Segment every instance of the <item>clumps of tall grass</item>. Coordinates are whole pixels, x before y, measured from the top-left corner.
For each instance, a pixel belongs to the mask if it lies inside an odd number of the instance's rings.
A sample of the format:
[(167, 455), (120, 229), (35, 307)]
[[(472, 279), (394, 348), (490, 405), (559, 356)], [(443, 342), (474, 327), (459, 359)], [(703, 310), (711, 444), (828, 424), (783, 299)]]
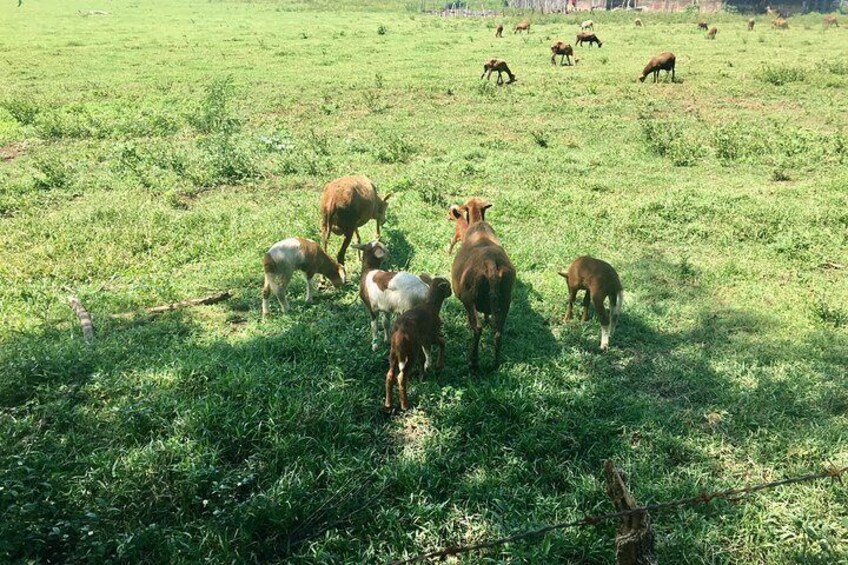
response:
[(766, 64), (760, 70), (758, 74), (759, 79), (766, 83), (771, 84), (776, 86), (780, 86), (794, 82), (803, 82), (807, 76), (807, 71), (800, 67), (792, 65)]
[(332, 168), (330, 157), (331, 151), (329, 139), (315, 130), (311, 130), (300, 139), (291, 138), (287, 140), (281, 167), (282, 172), (289, 175), (302, 174), (313, 176), (317, 176), (328, 173)]
[(372, 148), (372, 153), (374, 157), (378, 162), (387, 164), (398, 163), (407, 163), (412, 156), (416, 151), (415, 147), (398, 133), (391, 131), (384, 130), (378, 134), (377, 139)]
[(25, 126), (32, 125), (43, 108), (38, 103), (31, 99), (25, 98), (10, 98), (0, 102), (0, 107), (6, 110), (20, 125)]
[(693, 120), (678, 118), (666, 118), (658, 116), (642, 115), (640, 120), (643, 138), (651, 151), (659, 156), (669, 158), (675, 166), (692, 166), (705, 156), (706, 149), (700, 140), (702, 136), (699, 132), (701, 125)]
[(64, 189), (70, 187), (74, 180), (75, 174), (73, 169), (59, 153), (55, 152), (49, 152), (39, 156), (34, 160), (33, 165), (35, 172), (33, 176), (33, 183), (35, 187), (40, 190), (47, 190)]

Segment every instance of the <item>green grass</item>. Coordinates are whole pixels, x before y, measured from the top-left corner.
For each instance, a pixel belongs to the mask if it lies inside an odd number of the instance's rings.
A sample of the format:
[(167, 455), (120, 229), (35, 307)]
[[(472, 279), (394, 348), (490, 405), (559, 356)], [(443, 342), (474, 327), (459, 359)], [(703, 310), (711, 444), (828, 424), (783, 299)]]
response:
[[(594, 14), (604, 48), (576, 48), (580, 63), (563, 69), (549, 65), (549, 44), (572, 40), (582, 15), (535, 17), (531, 34), (494, 40), (495, 19), (442, 19), (362, 1), (361, 11), (333, 12), (333, 4), (183, 1), (108, 2), (109, 16), (80, 17), (90, 2), (47, 0), (0, 7), (0, 384), (0, 561), (231, 562), (235, 561), (374, 562), (609, 510), (602, 480), (602, 460), (610, 457), (626, 470), (639, 501), (652, 502), (820, 469), (823, 462), (848, 462), (848, 285), (845, 271), (821, 266), (848, 263), (847, 73), (837, 58), (848, 46), (844, 28), (821, 33), (819, 15), (791, 18), (788, 32), (773, 31), (764, 17), (750, 34), (741, 15), (709, 17), (721, 33), (710, 42), (695, 27), (698, 14), (641, 15), (645, 28), (634, 28), (631, 14)], [(293, 313), (260, 322), (261, 255), (274, 241), (291, 236), (318, 237), (318, 194), (326, 181), (353, 172), (368, 174), (384, 192), (393, 191), (385, 237), (395, 264), (418, 272), (449, 273), (447, 206), (475, 194), (495, 203), (488, 216), (519, 271), (500, 370), (469, 377), (465, 369), (469, 334), (459, 302), (450, 298), (444, 308), (448, 368), (411, 387), (412, 412), (388, 417), (381, 412), (386, 352), (370, 352), (367, 316), (356, 293), (359, 259), (349, 253), (354, 282), (306, 307), (302, 277), (291, 285)], [(767, 491), (737, 505), (724, 502), (654, 516), (662, 563), (832, 563), (848, 561), (848, 495), (843, 485), (818, 483)], [(619, 270), (627, 295), (623, 319), (608, 354), (598, 352), (598, 323), (564, 323), (566, 288), (556, 271), (584, 252), (607, 259)], [(608, 562), (613, 559), (612, 524), (487, 551), (490, 560), (524, 562)], [(221, 290), (232, 289), (231, 301), (139, 321), (115, 320), (108, 315)], [(649, 57), (666, 49), (678, 54), (677, 84), (634, 81)], [(92, 310), (97, 346), (87, 351), (65, 298), (70, 289)], [(506, 58), (519, 80), (506, 88), (478, 80), (484, 58)], [(368, 501), (368, 506), (329, 531), (310, 538)], [(491, 360), (491, 336), (486, 333), (482, 361)]]

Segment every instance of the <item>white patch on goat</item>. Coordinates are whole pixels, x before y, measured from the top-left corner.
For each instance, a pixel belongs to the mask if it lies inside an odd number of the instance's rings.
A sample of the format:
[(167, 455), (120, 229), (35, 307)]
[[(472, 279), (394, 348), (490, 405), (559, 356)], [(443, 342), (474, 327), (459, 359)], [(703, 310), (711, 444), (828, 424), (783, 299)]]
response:
[(600, 346), (602, 350), (606, 350), (609, 348), (610, 326), (605, 326), (601, 325), (601, 341)]
[(428, 347), (422, 347), (423, 354), (425, 359), (424, 364), (424, 372), (427, 372), (431, 365), (431, 352), (430, 352)]
[(399, 272), (390, 280), (385, 290), (380, 290), (374, 279), (375, 275), (382, 271), (372, 270), (366, 277), (366, 290), (373, 310), (395, 314), (400, 314), (411, 308), (421, 304), (425, 301), (429, 288), (419, 277), (407, 272)]
[(399, 360), (398, 365), (400, 372), (403, 372), (407, 363), (405, 360), (404, 361), (400, 361)]

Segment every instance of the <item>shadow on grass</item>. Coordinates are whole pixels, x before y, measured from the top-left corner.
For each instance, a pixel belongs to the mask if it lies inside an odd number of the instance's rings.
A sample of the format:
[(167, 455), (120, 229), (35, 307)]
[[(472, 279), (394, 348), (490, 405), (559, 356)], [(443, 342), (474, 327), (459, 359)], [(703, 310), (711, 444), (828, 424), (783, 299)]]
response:
[[(548, 321), (533, 307), (542, 297), (518, 279), (504, 339), (504, 362), (500, 370), (469, 377), (464, 367), (470, 335), (460, 303), (454, 297), (444, 305), (448, 366), (443, 374), (412, 383), (413, 412), (388, 419), (381, 410), (386, 351), (370, 352), (367, 315), (355, 299), (335, 295), (227, 336), (211, 334), (189, 311), (169, 313), (147, 323), (109, 322), (91, 352), (65, 332), (19, 335), (3, 342), (0, 360), (6, 375), (0, 393), (5, 440), (0, 452), (3, 559), (157, 561), (214, 559), (261, 561), (322, 556), (339, 562), (394, 557), (432, 545), (487, 537), (609, 509), (600, 479), (602, 459), (611, 458), (631, 471), (636, 495), (642, 503), (694, 494), (742, 472), (725, 461), (754, 459), (760, 466), (783, 468), (786, 451), (803, 444), (806, 456), (794, 459), (799, 466), (817, 465), (838, 440), (835, 423), (846, 408), (845, 343), (829, 333), (819, 341), (785, 346), (762, 342), (757, 330), (770, 322), (766, 314), (705, 309), (685, 331), (661, 332), (627, 309), (608, 355), (597, 352), (597, 322), (593, 320), (591, 344), (567, 332), (557, 340)], [(551, 534), (545, 544), (516, 544), (489, 557), (514, 560), (602, 562), (612, 560), (612, 527)], [(709, 553), (709, 531), (716, 526), (707, 511), (687, 513), (685, 525), (655, 517), (660, 534), (674, 535), (675, 543), (660, 543), (661, 557), (674, 562)], [(698, 295), (697, 273), (669, 263), (658, 271), (642, 265), (638, 287), (676, 287), (669, 300)], [(482, 366), (491, 356), (491, 333), (484, 331)], [(298, 544), (319, 533), (320, 545)], [(418, 531), (418, 542), (407, 541), (410, 527)], [(732, 521), (744, 511), (725, 508)], [(389, 239), (402, 254), (404, 241)], [(226, 312), (224, 303), (208, 309)]]

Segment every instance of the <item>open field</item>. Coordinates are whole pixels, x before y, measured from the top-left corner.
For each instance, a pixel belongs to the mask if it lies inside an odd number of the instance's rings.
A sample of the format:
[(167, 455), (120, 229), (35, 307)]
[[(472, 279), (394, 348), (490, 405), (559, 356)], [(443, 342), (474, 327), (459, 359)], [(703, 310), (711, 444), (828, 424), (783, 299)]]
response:
[[(698, 15), (642, 14), (643, 30), (627, 14), (593, 13), (603, 48), (578, 47), (576, 67), (552, 67), (548, 46), (558, 38), (571, 42), (584, 15), (536, 17), (529, 36), (512, 35), (509, 16), (503, 40), (493, 38), (498, 19), (442, 19), (363, 1), (361, 11), (310, 10), (307, 3), (28, 0), (0, 5), (0, 524), (0, 561), (73, 562), (374, 562), (610, 510), (601, 475), (605, 457), (626, 469), (638, 500), (649, 503), (848, 463), (848, 267), (848, 207), (848, 29), (821, 30), (821, 15), (791, 18), (788, 32), (774, 31), (765, 16), (747, 33), (744, 15), (710, 15), (718, 37), (709, 42), (695, 27)], [(319, 190), (332, 177), (365, 173), (385, 192), (393, 192), (384, 233), (394, 267), (449, 274), (447, 207), (475, 194), (495, 203), (487, 215), (519, 271), (499, 371), (470, 376), (465, 368), (469, 333), (461, 305), (454, 297), (444, 304), (447, 369), (411, 385), (411, 412), (386, 416), (381, 409), (387, 355), (371, 352), (368, 317), (357, 296), (359, 259), (347, 254), (352, 282), (306, 308), (302, 276), (289, 287), (293, 312), (260, 322), (261, 256), (274, 241), (294, 235), (317, 239)], [(819, 482), (768, 491), (736, 506), (725, 502), (653, 516), (662, 563), (835, 563), (848, 561), (848, 489)], [(607, 354), (598, 352), (599, 324), (564, 323), (566, 285), (556, 271), (586, 252), (615, 264), (627, 291), (624, 315)], [(484, 556), (500, 562), (610, 562), (615, 528), (608, 524), (488, 551)], [(128, 322), (108, 315), (228, 289), (235, 295), (226, 303)], [(667, 49), (678, 54), (677, 84), (634, 81), (649, 57)], [(65, 297), (75, 292), (94, 315), (96, 346), (87, 350)], [(519, 80), (504, 88), (479, 80), (484, 58), (506, 58)], [(300, 543), (369, 500), (367, 506), (327, 532)], [(484, 331), (483, 368), (491, 360), (491, 335)], [(109, 16), (79, 17), (77, 10), (107, 9)]]

